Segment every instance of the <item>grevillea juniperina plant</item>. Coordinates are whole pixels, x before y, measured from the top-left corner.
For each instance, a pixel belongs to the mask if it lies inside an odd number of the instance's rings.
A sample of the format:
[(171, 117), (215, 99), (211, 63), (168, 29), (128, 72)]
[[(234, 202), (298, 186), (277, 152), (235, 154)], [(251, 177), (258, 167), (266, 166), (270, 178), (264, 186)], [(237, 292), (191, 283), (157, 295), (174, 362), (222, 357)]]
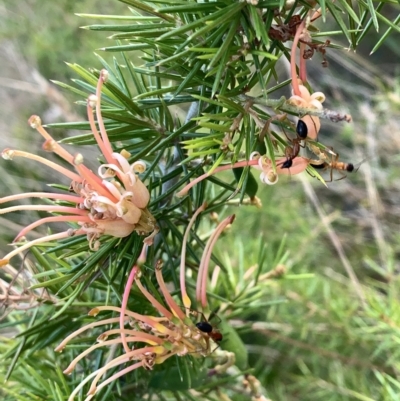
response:
[[(84, 122), (43, 124), (39, 116), (33, 115), (28, 122), (44, 140), (45, 156), (7, 147), (2, 153), (3, 159), (15, 161), (6, 167), (18, 169), (19, 159), (40, 163), (69, 181), (67, 185), (50, 183), (51, 190), (16, 194), (2, 193), (0, 215), (33, 211), (40, 213), (38, 221), (24, 224), (11, 245), (16, 248), (1, 254), (0, 300), (12, 312), (7, 323), (18, 335), (4, 355), (12, 361), (4, 379), (10, 378), (8, 395), (17, 401), (93, 399), (112, 401), (133, 400), (262, 400), (328, 398), (336, 401), (347, 396), (365, 400), (384, 399), (381, 393), (364, 395), (346, 375), (349, 365), (369, 369), (363, 376), (380, 383), (388, 383), (396, 369), (379, 366), (380, 361), (361, 361), (367, 353), (350, 354), (364, 341), (353, 341), (343, 355), (328, 342), (342, 326), (335, 318), (323, 320), (329, 307), (336, 308), (331, 290), (321, 285), (323, 303), (307, 297), (318, 284), (306, 284), (302, 295), (297, 289), (304, 280), (316, 280), (319, 272), (304, 265), (291, 272), (291, 267), (306, 257), (311, 242), (317, 258), (321, 257), (320, 226), (312, 220), (313, 234), (306, 234), (301, 218), (309, 206), (291, 207), (299, 177), (333, 185), (358, 169), (349, 154), (339, 155), (335, 144), (324, 133), (326, 119), (335, 123), (351, 122), (350, 105), (343, 103), (336, 111), (333, 76), (323, 76), (334, 51), (347, 55), (339, 40), (347, 40), (354, 48), (377, 22), (389, 26), (384, 40), (397, 25), (379, 13), (383, 5), (328, 1), (322, 2), (214, 1), (120, 0), (128, 5), (125, 15), (79, 14), (86, 21), (95, 17), (100, 23), (84, 27), (89, 30), (111, 32), (112, 43), (100, 49), (114, 54), (114, 59), (100, 58), (95, 70), (69, 63), (74, 75), (73, 85), (57, 83), (80, 98), (76, 107), (87, 115)], [(369, 310), (362, 286), (346, 267), (357, 297), (354, 310), (384, 315), (375, 301)], [(350, 326), (339, 335), (350, 337), (371, 320), (349, 314)], [(328, 377), (314, 373), (315, 355), (334, 360), (338, 364), (320, 369)], [(84, 154), (89, 145), (98, 152), (98, 167), (91, 169)], [(58, 128), (83, 131), (56, 142)], [(282, 314), (293, 304), (302, 305), (304, 314)], [(302, 234), (299, 250), (284, 235)], [(328, 217), (316, 206), (322, 222), (332, 238)], [(384, 330), (396, 327), (395, 319), (384, 317)], [(307, 71), (307, 65), (321, 63), (323, 68)], [(291, 194), (280, 197), (286, 182)], [(288, 218), (281, 228), (278, 212)], [(330, 276), (342, 283), (346, 280), (329, 271)], [(72, 145), (77, 153), (70, 153), (64, 145)], [(26, 204), (8, 206), (8, 202), (22, 201)], [(241, 221), (230, 227), (236, 215)], [(315, 345), (323, 337), (327, 344)], [(311, 344), (302, 345), (308, 335)], [(297, 350), (307, 350), (299, 358)]]

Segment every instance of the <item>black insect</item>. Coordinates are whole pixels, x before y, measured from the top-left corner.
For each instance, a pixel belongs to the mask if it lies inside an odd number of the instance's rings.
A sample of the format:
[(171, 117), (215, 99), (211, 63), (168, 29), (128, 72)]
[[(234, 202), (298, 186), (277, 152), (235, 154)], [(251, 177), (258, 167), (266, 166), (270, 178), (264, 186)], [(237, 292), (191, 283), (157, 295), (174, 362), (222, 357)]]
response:
[(223, 335), (217, 330), (215, 330), (211, 324), (207, 322), (203, 321), (196, 323), (196, 327), (201, 331), (205, 333), (214, 341), (218, 343), (219, 342), (223, 339)]
[(308, 132), (308, 128), (306, 124), (303, 120), (298, 120), (297, 126), (296, 128), (296, 132), (299, 137), (304, 140), (305, 139), (307, 138)]

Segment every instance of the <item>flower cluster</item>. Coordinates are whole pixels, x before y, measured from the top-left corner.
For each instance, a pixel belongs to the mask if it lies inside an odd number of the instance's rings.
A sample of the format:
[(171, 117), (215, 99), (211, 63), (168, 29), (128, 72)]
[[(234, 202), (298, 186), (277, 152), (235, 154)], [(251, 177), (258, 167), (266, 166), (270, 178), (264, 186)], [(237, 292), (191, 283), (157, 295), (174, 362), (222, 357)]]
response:
[[(93, 351), (99, 348), (121, 345), (125, 352), (111, 360), (85, 378), (70, 395), (69, 401), (73, 400), (82, 387), (91, 380), (91, 384), (85, 401), (89, 401), (96, 393), (113, 381), (126, 374), (138, 368), (152, 369), (156, 365), (162, 363), (174, 355), (181, 356), (189, 354), (196, 357), (207, 356), (217, 347), (212, 345), (214, 337), (208, 323), (203, 321), (196, 324), (193, 317), (197, 318), (204, 315), (191, 309), (191, 301), (186, 291), (185, 278), (185, 266), (186, 244), (192, 226), (196, 218), (205, 208), (205, 203), (194, 214), (186, 230), (182, 248), (180, 278), (183, 307), (179, 306), (173, 298), (164, 281), (160, 262), (156, 267), (155, 272), (157, 283), (166, 303), (167, 307), (160, 303), (143, 285), (140, 279), (140, 270), (138, 266), (134, 266), (127, 281), (121, 308), (112, 306), (100, 306), (93, 309), (89, 312), (89, 316), (95, 316), (102, 311), (115, 312), (120, 315), (94, 322), (83, 327), (74, 332), (58, 345), (55, 351), (62, 351), (71, 340), (86, 331), (99, 326), (116, 325), (117, 327), (105, 331), (97, 338), (97, 342), (79, 355), (73, 360), (63, 373), (70, 374), (81, 360)], [(205, 247), (199, 269), (196, 294), (198, 303), (205, 310), (207, 306), (206, 288), (211, 252), (218, 238), (222, 232), (233, 220), (234, 216), (230, 216), (221, 222), (210, 237)], [(139, 290), (160, 316), (144, 315), (127, 310), (127, 303), (131, 287), (135, 282)], [(98, 384), (102, 377), (111, 369), (124, 364), (129, 365)], [(218, 338), (223, 338), (219, 332)]]
[[(291, 66), (292, 89), (292, 96), (288, 101), (288, 103), (299, 107), (320, 110), (322, 110), (322, 104), (325, 99), (325, 95), (321, 92), (316, 92), (311, 95), (307, 88), (303, 85), (307, 81), (305, 48), (305, 44), (304, 39), (307, 43), (311, 42), (311, 38), (308, 32), (306, 24), (306, 19), (305, 17), (297, 27), (292, 46), (290, 62)], [(319, 117), (306, 115), (300, 119), (306, 123), (308, 130), (308, 137), (313, 140), (316, 140), (320, 129), (320, 122)], [(296, 67), (296, 54), (299, 41), (300, 43), (299, 79), (297, 78)], [(316, 15), (311, 19), (318, 18)]]
[[(98, 343), (90, 347), (73, 360), (63, 373), (69, 374), (76, 366), (80, 360), (84, 358), (91, 352), (101, 347), (109, 347), (116, 344), (127, 346), (126, 352), (107, 363), (101, 368), (92, 373), (83, 380), (70, 396), (69, 400), (73, 399), (83, 386), (92, 379), (91, 385), (86, 400), (90, 400), (99, 390), (118, 378), (138, 368), (152, 369), (154, 365), (162, 363), (174, 355), (182, 356), (189, 353), (195, 355), (208, 355), (211, 351), (210, 342), (207, 334), (199, 330), (193, 322), (182, 310), (169, 293), (163, 279), (161, 269), (157, 266), (156, 271), (157, 281), (168, 305), (168, 309), (159, 303), (143, 286), (140, 280), (137, 267), (135, 271), (136, 275), (134, 280), (142, 293), (160, 314), (162, 317), (143, 315), (117, 307), (103, 306), (92, 309), (88, 315), (95, 316), (102, 311), (116, 312), (122, 314), (124, 326), (105, 331), (97, 339)], [(65, 339), (55, 350), (62, 351), (69, 341), (83, 332), (98, 326), (114, 324), (118, 325), (121, 317), (115, 317), (102, 320), (89, 324), (78, 330)], [(97, 384), (107, 371), (128, 362), (128, 367), (120, 370), (99, 385)], [(144, 347), (130, 347), (125, 344), (135, 344), (144, 343)], [(127, 323), (132, 328), (124, 328)]]
[(293, 159), (292, 164), (290, 168), (285, 168), (284, 164), (287, 159), (285, 157), (276, 159), (275, 161), (276, 165), (275, 170), (271, 160), (266, 157), (265, 155), (261, 156), (258, 152), (253, 152), (250, 156), (250, 161), (257, 161), (257, 164), (252, 166), (261, 171), (260, 180), (264, 183), (269, 185), (273, 185), (278, 182), (278, 178), (280, 174), (287, 175), (295, 175), (305, 171), (309, 163), (309, 159), (299, 156)]
[[(299, 95), (296, 94), (294, 89), (292, 92), (292, 96), (288, 99), (288, 103), (294, 105), (298, 107), (306, 108), (318, 110), (322, 110), (323, 108), (322, 104), (325, 100), (325, 95), (321, 92), (315, 92), (311, 95), (309, 91), (303, 84), (298, 85), (299, 91)], [(318, 116), (314, 116), (306, 115), (300, 119), (307, 125), (309, 139), (316, 140), (321, 126), (320, 120)]]
[(263, 172), (260, 175), (260, 179), (264, 184), (273, 185), (278, 182), (279, 175), (295, 175), (304, 172), (309, 164), (310, 159), (302, 157), (297, 157), (293, 159), (292, 165), (288, 168), (284, 167), (284, 162), (287, 161), (287, 157), (279, 157), (275, 159), (275, 168), (271, 159), (269, 159), (266, 155), (262, 155), (258, 152), (253, 152), (250, 156), (250, 160), (245, 160), (232, 164), (220, 166), (200, 176), (193, 180), (178, 192), (177, 196), (181, 197), (186, 195), (190, 189), (203, 180), (219, 172), (236, 168), (250, 166)]
[[(59, 172), (71, 180), (70, 193), (26, 193), (0, 198), (0, 203), (29, 198), (42, 198), (53, 201), (54, 205), (23, 205), (0, 209), (0, 214), (17, 211), (26, 210), (47, 211), (57, 215), (43, 218), (24, 228), (17, 236), (14, 242), (19, 241), (29, 232), (40, 225), (48, 223), (65, 222), (78, 224), (79, 228), (68, 230), (64, 232), (47, 236), (28, 242), (11, 252), (0, 260), (0, 266), (8, 263), (11, 258), (32, 246), (76, 235), (87, 235), (91, 249), (96, 250), (100, 246), (99, 238), (103, 235), (110, 235), (116, 237), (125, 237), (135, 231), (142, 235), (151, 235), (145, 239), (145, 243), (151, 244), (153, 237), (157, 231), (154, 218), (147, 208), (150, 198), (148, 189), (139, 178), (139, 174), (145, 171), (146, 165), (141, 161), (137, 161), (131, 164), (128, 161), (130, 154), (124, 150), (119, 153), (114, 153), (107, 135), (101, 113), (100, 103), (103, 83), (107, 80), (108, 74), (106, 70), (102, 70), (98, 81), (96, 95), (89, 96), (87, 103), (87, 113), (92, 132), (105, 160), (96, 174), (85, 166), (83, 157), (80, 153), (72, 155), (53, 139), (48, 132), (44, 129), (38, 116), (32, 116), (29, 120), (29, 124), (39, 132), (45, 139), (43, 149), (55, 153), (70, 164), (76, 171), (72, 171), (37, 155), (17, 150), (7, 149), (2, 152), (3, 158), (9, 160), (20, 157), (37, 161)], [(97, 128), (93, 114), (95, 108), (100, 134)], [(67, 202), (69, 206), (59, 205), (60, 202)]]

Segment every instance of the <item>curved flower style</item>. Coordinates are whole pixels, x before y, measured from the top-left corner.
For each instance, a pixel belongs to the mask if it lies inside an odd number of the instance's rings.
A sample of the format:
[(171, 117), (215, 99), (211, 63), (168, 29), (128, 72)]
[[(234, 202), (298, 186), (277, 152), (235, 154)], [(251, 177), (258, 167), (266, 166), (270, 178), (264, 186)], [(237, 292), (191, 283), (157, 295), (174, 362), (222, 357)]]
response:
[[(325, 99), (325, 95), (321, 92), (316, 92), (311, 95), (303, 83), (307, 81), (306, 66), (306, 60), (304, 57), (305, 46), (304, 41), (310, 42), (310, 38), (306, 24), (306, 18), (304, 18), (298, 26), (293, 40), (290, 60), (292, 85), (293, 89), (291, 98), (288, 99), (288, 103), (304, 108), (308, 108), (322, 110), (322, 104)], [(308, 130), (308, 138), (316, 141), (320, 127), (320, 117), (307, 115), (300, 119), (306, 123)], [(300, 39), (304, 39), (300, 46), (299, 79), (297, 78), (296, 67), (296, 52)], [(314, 15), (317, 19), (317, 14)]]
[[(43, 218), (24, 228), (17, 236), (14, 242), (22, 239), (28, 232), (42, 224), (56, 222), (69, 222), (78, 224), (82, 227), (75, 229), (70, 229), (64, 232), (43, 237), (26, 243), (10, 253), (0, 260), (0, 266), (7, 264), (12, 257), (35, 245), (75, 235), (87, 235), (91, 249), (96, 251), (100, 244), (98, 240), (102, 235), (109, 235), (122, 238), (136, 231), (141, 235), (152, 233), (149, 237), (145, 239), (145, 243), (151, 244), (156, 231), (155, 220), (147, 208), (150, 198), (149, 191), (137, 175), (145, 170), (145, 164), (140, 161), (129, 164), (128, 159), (130, 154), (124, 150), (120, 153), (113, 153), (105, 128), (100, 109), (101, 92), (103, 84), (107, 79), (109, 73), (105, 70), (101, 70), (96, 95), (89, 96), (87, 104), (88, 117), (92, 132), (102, 153), (106, 163), (100, 166), (97, 175), (83, 164), (84, 160), (81, 154), (72, 155), (54, 140), (43, 127), (39, 116), (32, 116), (28, 123), (44, 137), (45, 141), (43, 146), (44, 150), (53, 152), (68, 162), (77, 172), (72, 171), (37, 155), (17, 150), (7, 149), (2, 152), (2, 158), (9, 160), (20, 157), (37, 161), (57, 171), (72, 180), (70, 191), (75, 194), (45, 193), (26, 193), (0, 198), (0, 203), (29, 198), (43, 198), (56, 201), (55, 205), (23, 205), (0, 209), (0, 214), (16, 211), (25, 210), (47, 211), (58, 214), (55, 216)], [(95, 108), (100, 131), (100, 135), (97, 129), (93, 114)], [(69, 202), (70, 206), (60, 206), (58, 202)]]
[(177, 193), (177, 196), (181, 197), (186, 195), (191, 188), (203, 180), (221, 171), (234, 169), (234, 168), (250, 166), (262, 171), (260, 178), (262, 182), (269, 185), (275, 185), (278, 181), (278, 175), (295, 175), (305, 171), (309, 163), (309, 159), (299, 156), (293, 159), (292, 167), (288, 168), (283, 168), (282, 165), (287, 159), (286, 157), (282, 157), (275, 159), (276, 165), (276, 170), (273, 169), (272, 161), (268, 159), (266, 155), (262, 156), (257, 152), (253, 152), (250, 156), (250, 160), (245, 160), (233, 164), (220, 166), (211, 171), (213, 173), (206, 173), (193, 180)]
[[(174, 355), (181, 356), (188, 354), (195, 356), (207, 356), (212, 353), (215, 348), (212, 344), (210, 334), (201, 330), (194, 322), (190, 315), (199, 316), (197, 312), (190, 309), (191, 302), (186, 292), (185, 279), (185, 260), (186, 244), (190, 230), (198, 214), (205, 209), (205, 203), (193, 216), (186, 230), (182, 247), (181, 282), (181, 289), (184, 308), (178, 305), (168, 290), (163, 278), (160, 263), (156, 266), (155, 275), (167, 307), (160, 303), (143, 285), (140, 279), (140, 269), (135, 265), (130, 274), (125, 290), (121, 308), (110, 306), (101, 306), (93, 309), (89, 312), (89, 316), (95, 316), (101, 311), (116, 312), (121, 316), (104, 319), (91, 323), (79, 329), (70, 335), (57, 347), (55, 351), (61, 351), (65, 348), (69, 341), (82, 333), (95, 327), (109, 325), (118, 326), (105, 331), (97, 339), (97, 344), (90, 347), (75, 358), (63, 373), (70, 374), (80, 361), (97, 348), (121, 345), (125, 352), (111, 360), (85, 378), (71, 394), (68, 401), (72, 401), (76, 395), (87, 382), (92, 381), (85, 401), (89, 401), (96, 393), (113, 381), (126, 374), (140, 367), (151, 370), (154, 365), (162, 363)], [(218, 225), (205, 247), (199, 270), (197, 288), (198, 292), (197, 297), (203, 308), (207, 307), (206, 288), (208, 270), (212, 249), (224, 228), (233, 221), (234, 216), (229, 216)], [(133, 281), (142, 294), (158, 312), (160, 316), (143, 315), (125, 309)], [(129, 365), (97, 385), (99, 381), (109, 370), (126, 363)]]
[[(321, 110), (323, 109), (322, 103), (325, 101), (325, 95), (321, 92), (315, 92), (311, 95), (308, 89), (303, 85), (298, 85), (300, 94), (296, 95), (294, 89), (292, 92), (292, 96), (288, 100), (289, 103), (299, 107), (306, 108)], [(308, 131), (308, 138), (316, 141), (321, 125), (319, 117), (315, 116), (306, 115), (300, 119), (307, 125)]]
[[(86, 400), (90, 400), (97, 392), (119, 377), (140, 367), (152, 369), (154, 365), (162, 363), (173, 355), (183, 356), (189, 353), (207, 356), (211, 351), (210, 342), (207, 335), (199, 330), (192, 321), (181, 309), (169, 293), (163, 279), (160, 266), (156, 268), (157, 281), (168, 305), (168, 309), (156, 300), (143, 286), (140, 280), (138, 268), (133, 268), (134, 280), (142, 293), (158, 311), (161, 317), (143, 315), (116, 307), (108, 306), (103, 306), (92, 309), (88, 315), (95, 316), (102, 311), (122, 313), (124, 324), (130, 323), (133, 328), (114, 328), (106, 331), (97, 338), (98, 343), (90, 347), (73, 360), (63, 373), (70, 374), (79, 361), (98, 348), (127, 343), (131, 344), (144, 343), (143, 347), (128, 347), (125, 353), (113, 359), (84, 379), (69, 397), (69, 401), (73, 400), (75, 396), (86, 383), (93, 379)], [(120, 317), (101, 320), (85, 326), (70, 335), (55, 349), (60, 352), (71, 339), (87, 330), (99, 326), (113, 324), (119, 324)], [(129, 365), (98, 385), (97, 384), (104, 374), (110, 369), (129, 362)]]
[(287, 160), (285, 157), (276, 159), (276, 169), (273, 168), (272, 161), (265, 156), (261, 156), (258, 152), (253, 152), (250, 156), (250, 160), (257, 160), (259, 164), (252, 166), (261, 171), (260, 180), (264, 183), (269, 185), (273, 185), (277, 183), (280, 174), (288, 175), (295, 175), (305, 171), (309, 163), (309, 159), (300, 156), (296, 157), (292, 160), (292, 165), (290, 168), (286, 168), (282, 167), (284, 162)]

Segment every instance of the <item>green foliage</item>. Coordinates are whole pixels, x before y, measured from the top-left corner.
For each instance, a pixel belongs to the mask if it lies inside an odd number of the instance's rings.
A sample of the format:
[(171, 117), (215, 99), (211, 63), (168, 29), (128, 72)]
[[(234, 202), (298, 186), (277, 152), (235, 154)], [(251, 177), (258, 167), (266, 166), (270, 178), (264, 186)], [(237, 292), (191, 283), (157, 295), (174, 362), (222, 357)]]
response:
[[(97, 396), (98, 400), (168, 399), (181, 400), (257, 399), (260, 392), (272, 400), (397, 400), (400, 385), (397, 368), (398, 353), (399, 301), (395, 251), (388, 252), (384, 267), (375, 261), (376, 249), (372, 258), (354, 253), (351, 259), (365, 262), (372, 273), (362, 275), (363, 298), (358, 298), (353, 281), (327, 267), (337, 256), (312, 228), (322, 224), (296, 191), (265, 188), (246, 165), (211, 177), (193, 187), (185, 197), (174, 196), (189, 180), (242, 160), (248, 160), (253, 151), (268, 155), (276, 171), (278, 161), (293, 143), (296, 127), (288, 118), (275, 119), (276, 114), (322, 115), (286, 102), (291, 79), (281, 79), (282, 60), (294, 57), (286, 42), (270, 35), (271, 26), (287, 27), (294, 13), (304, 18), (315, 5), (307, 2), (255, 1), (158, 1), (120, 0), (128, 5), (124, 15), (79, 14), (86, 24), (92, 17), (101, 22), (84, 27), (93, 31), (111, 33), (112, 44), (101, 48), (109, 57), (96, 56), (95, 69), (85, 68), (77, 55), (64, 58), (81, 64), (68, 64), (70, 72), (53, 76), (59, 86), (72, 92), (81, 105), (95, 91), (101, 68), (106, 68), (110, 76), (103, 89), (101, 110), (114, 152), (129, 151), (129, 163), (143, 159), (148, 167), (141, 177), (151, 193), (149, 208), (161, 229), (142, 264), (143, 282), (161, 303), (153, 270), (157, 260), (163, 260), (163, 276), (173, 289), (179, 289), (179, 266), (184, 232), (189, 218), (206, 201), (207, 207), (196, 224), (186, 248), (186, 266), (191, 272), (187, 278), (190, 295), (194, 298), (195, 279), (206, 242), (215, 228), (215, 220), (237, 208), (238, 218), (231, 231), (225, 234), (212, 257), (214, 269), (208, 291), (210, 306), (221, 318), (218, 328), (225, 335), (220, 348), (204, 359), (191, 354), (170, 359), (151, 370), (136, 370), (111, 383)], [(102, 236), (99, 250), (91, 251), (85, 237), (72, 237), (32, 248), (32, 257), (24, 261), (24, 278), (6, 271), (3, 281), (20, 290), (25, 300), (8, 304), (12, 310), (0, 326), (5, 332), (0, 348), (4, 362), (0, 377), (8, 381), (0, 393), (5, 401), (66, 400), (83, 378), (106, 364), (112, 356), (123, 354), (123, 349), (99, 349), (84, 358), (70, 377), (61, 373), (75, 356), (93, 344), (104, 330), (95, 328), (74, 339), (62, 354), (51, 351), (70, 333), (95, 320), (86, 313), (98, 305), (120, 306), (129, 271), (140, 256), (144, 237), (135, 233), (122, 239)], [(381, 31), (379, 39), (370, 46), (374, 52), (390, 40), (389, 32), (399, 31), (398, 16), (387, 18), (380, 12), (384, 6), (392, 12), (396, 2), (333, 1), (320, 1), (323, 24), (311, 22), (309, 30), (313, 43), (320, 45), (319, 36), (334, 36), (337, 42), (325, 45), (328, 55), (333, 49), (356, 48), (371, 28)], [(88, 122), (48, 124), (49, 128), (84, 131), (60, 141), (76, 148), (96, 144)], [(129, 298), (128, 309), (143, 314), (156, 314), (155, 308), (134, 285)], [(237, 364), (226, 372), (210, 376), (213, 367), (224, 362), (220, 351), (234, 352)], [(250, 373), (259, 380), (259, 393), (242, 385)], [(246, 204), (253, 205), (257, 195), (261, 197), (265, 209), (244, 210)], [(321, 152), (328, 152), (329, 146), (315, 141)], [(119, 313), (107, 312), (101, 319), (116, 317)], [(316, 168), (309, 172), (323, 181)], [(72, 75), (72, 84), (59, 82)], [(57, 184), (59, 191), (67, 192), (69, 188)], [(86, 386), (77, 398), (85, 399)], [(47, 59), (39, 56), (39, 66)], [(108, 376), (119, 371), (116, 366)]]

